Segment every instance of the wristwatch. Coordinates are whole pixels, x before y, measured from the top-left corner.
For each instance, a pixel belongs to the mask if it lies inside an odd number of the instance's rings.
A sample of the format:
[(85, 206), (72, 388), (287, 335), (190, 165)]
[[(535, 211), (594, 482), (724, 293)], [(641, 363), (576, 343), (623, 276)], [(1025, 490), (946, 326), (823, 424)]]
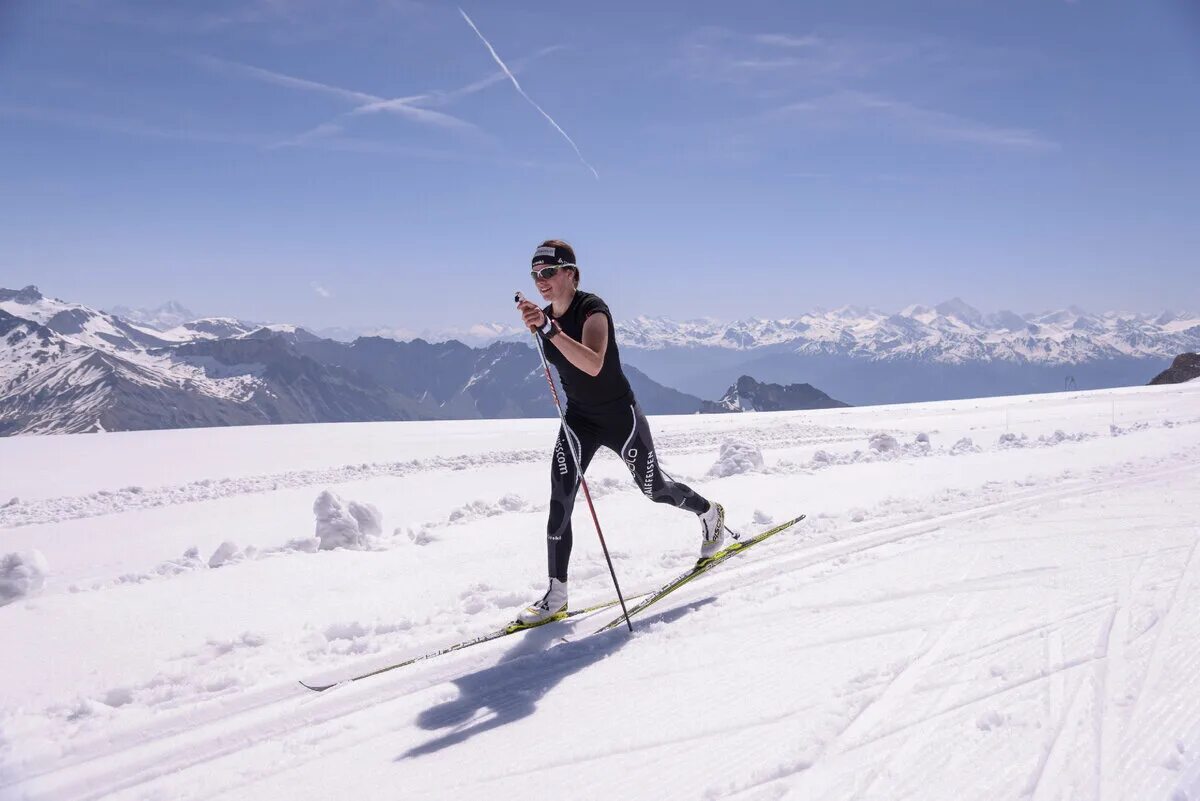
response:
[(552, 319), (548, 315), (544, 315), (546, 319), (545, 325), (538, 329), (542, 337), (546, 339), (550, 339), (557, 335), (561, 329), (557, 322)]

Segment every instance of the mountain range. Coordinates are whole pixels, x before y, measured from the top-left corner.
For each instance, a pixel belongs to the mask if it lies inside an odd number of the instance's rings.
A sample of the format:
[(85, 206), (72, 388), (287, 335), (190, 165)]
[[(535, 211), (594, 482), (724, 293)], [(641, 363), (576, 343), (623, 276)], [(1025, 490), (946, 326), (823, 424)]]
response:
[[(526, 336), (500, 323), (468, 327), (487, 343), (477, 348), (453, 339), (441, 342), (360, 335), (348, 343), (289, 324), (264, 325), (228, 317), (197, 318), (177, 303), (147, 311), (119, 308), (123, 315), (47, 297), (31, 286), (20, 290), (0, 289), (0, 434), (65, 432), (286, 422), (551, 416), (555, 413), (547, 397), (540, 363)], [(1165, 368), (1175, 354), (1200, 349), (1200, 314), (1089, 313), (1077, 308), (1032, 314), (982, 313), (956, 298), (933, 307), (913, 306), (894, 314), (854, 306), (775, 320), (713, 321), (639, 317), (616, 324), (625, 368), (644, 410), (652, 414), (696, 412), (703, 397), (721, 397), (706, 411), (787, 408), (926, 400), (1141, 384)]]
[[(496, 342), (479, 349), (457, 342), (397, 341), (381, 337), (361, 337), (349, 343), (322, 338), (294, 325), (255, 326), (232, 318), (160, 321), (166, 331), (132, 323), (114, 314), (47, 297), (31, 286), (18, 291), (0, 289), (0, 435), (278, 423), (555, 416), (536, 351), (527, 342)], [(692, 413), (701, 401), (658, 384), (632, 366), (625, 370), (644, 409), (649, 413)]]
[(715, 397), (738, 375), (749, 374), (761, 380), (789, 383), (801, 378), (844, 401), (857, 405), (1027, 393), (1143, 384), (1168, 365), (1175, 354), (1200, 348), (1200, 314), (1164, 312), (1157, 314), (1110, 312), (1094, 315), (1076, 307), (1056, 311), (1019, 314), (1007, 310), (986, 315), (957, 298), (935, 306), (912, 306), (892, 314), (869, 308), (847, 307), (776, 320), (753, 319), (726, 323), (706, 319), (686, 321), (641, 317), (617, 323), (623, 358), (672, 386), (702, 397)]

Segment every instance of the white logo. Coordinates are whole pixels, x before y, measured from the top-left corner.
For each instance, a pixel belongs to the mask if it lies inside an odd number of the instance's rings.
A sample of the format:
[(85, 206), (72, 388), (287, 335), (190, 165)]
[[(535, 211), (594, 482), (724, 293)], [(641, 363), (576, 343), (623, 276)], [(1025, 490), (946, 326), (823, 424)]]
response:
[(534, 257), (535, 258), (542, 256), (555, 257), (556, 251), (554, 247), (540, 247), (535, 250)]
[(652, 496), (655, 473), (655, 455), (652, 449), (648, 452), (647, 459), (646, 473), (643, 482), (642, 492), (647, 496)]
[(555, 457), (558, 464), (560, 475), (566, 475), (568, 470), (563, 449), (561, 439), (557, 445), (555, 452)]

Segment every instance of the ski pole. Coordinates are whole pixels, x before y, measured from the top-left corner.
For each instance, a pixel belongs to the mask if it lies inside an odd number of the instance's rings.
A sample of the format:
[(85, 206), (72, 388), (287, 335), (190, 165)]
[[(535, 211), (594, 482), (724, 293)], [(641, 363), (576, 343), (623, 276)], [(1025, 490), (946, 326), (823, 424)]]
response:
[[(633, 632), (629, 615), (609, 553), (584, 475), (580, 457), (576, 448), (576, 444), (566, 420), (549, 368), (540, 336), (535, 332), (531, 332), (538, 351), (563, 430), (563, 436), (567, 443), (575, 465), (579, 482), (582, 487), (618, 597), (629, 631)], [(514, 300), (517, 304), (526, 299), (521, 292), (516, 292)]]

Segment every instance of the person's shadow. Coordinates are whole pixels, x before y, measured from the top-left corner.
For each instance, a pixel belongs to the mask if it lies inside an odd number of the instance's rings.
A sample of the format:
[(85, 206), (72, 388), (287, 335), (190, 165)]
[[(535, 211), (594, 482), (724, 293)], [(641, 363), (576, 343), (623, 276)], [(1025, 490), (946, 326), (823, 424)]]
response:
[[(554, 647), (549, 644), (560, 636), (562, 629), (553, 625), (531, 629), (522, 636), (521, 643), (505, 654), (498, 664), (454, 680), (459, 690), (459, 698), (426, 709), (418, 716), (417, 723), (422, 729), (430, 731), (449, 728), (453, 730), (402, 754), (397, 761), (429, 754), (464, 741), (472, 737), (531, 715), (536, 709), (537, 702), (564, 678), (615, 653), (629, 641), (629, 632), (625, 627)], [(656, 623), (670, 623), (715, 600), (711, 597), (635, 622), (635, 627), (644, 627)], [(478, 719), (478, 712), (491, 709), (490, 717)]]

